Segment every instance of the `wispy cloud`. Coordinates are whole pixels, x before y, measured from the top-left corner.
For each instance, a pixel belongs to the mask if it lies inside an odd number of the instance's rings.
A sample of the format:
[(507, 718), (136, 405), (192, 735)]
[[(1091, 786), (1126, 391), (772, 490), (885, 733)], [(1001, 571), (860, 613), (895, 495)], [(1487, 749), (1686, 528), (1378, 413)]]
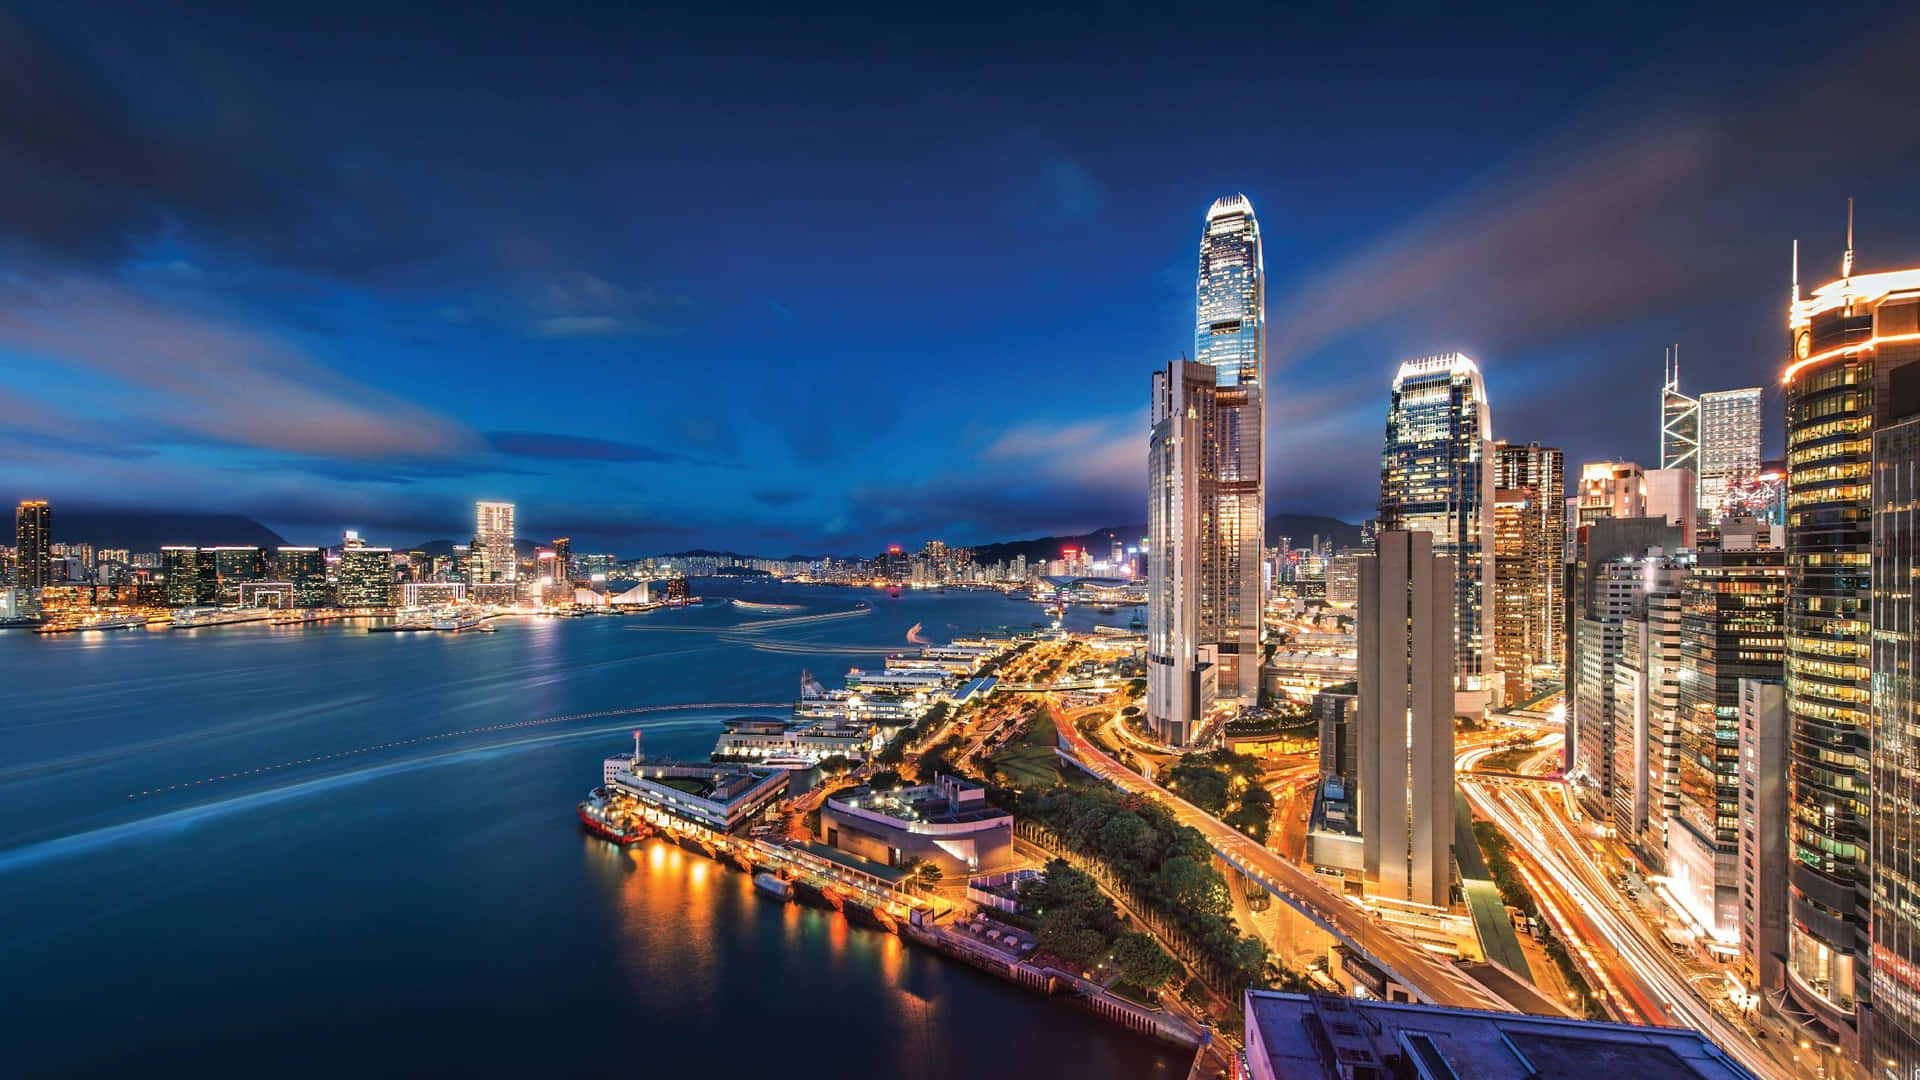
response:
[(490, 431), (483, 436), (497, 453), (519, 457), (583, 461), (665, 463), (695, 463), (693, 459), (681, 454), (639, 444), (595, 437), (531, 431)]

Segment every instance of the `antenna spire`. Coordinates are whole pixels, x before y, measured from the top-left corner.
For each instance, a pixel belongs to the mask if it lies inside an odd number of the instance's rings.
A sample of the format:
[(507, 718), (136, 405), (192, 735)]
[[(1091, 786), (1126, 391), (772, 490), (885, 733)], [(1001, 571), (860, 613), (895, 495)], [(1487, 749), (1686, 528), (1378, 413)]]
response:
[(1798, 263), (1798, 241), (1796, 237), (1792, 243), (1791, 283), (1792, 287), (1792, 300), (1797, 303), (1800, 298)]
[(1851, 278), (1854, 261), (1854, 198), (1848, 197), (1848, 216), (1846, 249), (1843, 258), (1843, 278)]

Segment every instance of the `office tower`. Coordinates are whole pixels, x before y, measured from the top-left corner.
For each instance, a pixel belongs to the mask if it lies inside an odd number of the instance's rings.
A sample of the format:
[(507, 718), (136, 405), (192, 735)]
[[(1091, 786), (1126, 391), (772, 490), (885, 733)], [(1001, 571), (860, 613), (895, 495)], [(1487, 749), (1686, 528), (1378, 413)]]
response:
[(1661, 397), (1661, 440), (1660, 469), (1683, 468), (1698, 471), (1700, 438), (1700, 401), (1682, 393), (1679, 388), (1678, 345), (1668, 351)]
[(1359, 814), (1366, 877), (1379, 896), (1445, 908), (1450, 897), (1453, 820), (1453, 685), (1457, 575), (1452, 557), (1437, 553), (1436, 536), (1424, 530), (1381, 530), (1376, 537), (1377, 552), (1359, 558), (1360, 599), (1356, 617), (1358, 648), (1358, 706), (1355, 721)]
[[(1854, 276), (1850, 242), (1841, 278), (1802, 298), (1796, 281), (1789, 319), (1793, 356), (1783, 374), (1786, 402), (1788, 598), (1786, 684), (1790, 784), (1788, 993), (1800, 1007), (1837, 1032), (1844, 1047), (1858, 1057), (1865, 1050), (1857, 1017), (1865, 1012), (1875, 974), (1870, 947), (1872, 730), (1869, 726), (1872, 526), (1871, 461), (1874, 427), (1889, 419), (1889, 379), (1920, 356), (1920, 269)], [(1914, 1001), (1915, 991), (1904, 990), (1882, 1010), (1872, 1001), (1876, 1030), (1883, 1014), (1890, 1033), (1902, 1030), (1901, 1003)], [(1899, 984), (1904, 977), (1890, 952), (1884, 978)]]
[(1697, 479), (1691, 467), (1653, 469), (1644, 473), (1645, 509), (1646, 516), (1662, 518), (1683, 528), (1682, 546), (1690, 549), (1695, 546), (1697, 521)]
[(476, 582), (513, 582), (517, 580), (517, 556), (515, 540), (515, 505), (507, 502), (480, 501), (476, 503), (476, 529), (473, 546), (475, 554), (485, 553), (483, 558), (476, 558), (476, 563), (482, 566), (484, 577), (476, 577)]
[(1680, 805), (1675, 827), (1669, 830), (1666, 855), (1673, 892), (1698, 921), (1726, 941), (1736, 938), (1739, 918), (1740, 740), (1739, 713), (1743, 680), (1780, 680), (1784, 664), (1785, 552), (1780, 548), (1754, 545), (1751, 533), (1730, 533), (1698, 552), (1683, 586), (1682, 677), (1680, 703)]
[(320, 548), (305, 546), (283, 546), (276, 549), (274, 557), (275, 573), (278, 580), (290, 583), (293, 588), (292, 602), (295, 607), (306, 608), (325, 606), (331, 599), (328, 587), (325, 557)]
[(1358, 701), (1358, 683), (1351, 682), (1324, 688), (1314, 693), (1310, 703), (1311, 712), (1316, 721), (1319, 738), (1319, 772), (1322, 777), (1351, 777), (1357, 765), (1352, 739), (1352, 724)]
[(1678, 713), (1681, 677), (1682, 627), (1680, 582), (1685, 564), (1664, 557), (1643, 563), (1644, 587), (1637, 610), (1621, 623), (1621, 648), (1614, 674), (1614, 757), (1612, 805), (1617, 834), (1657, 864), (1662, 856), (1679, 797), (1679, 744)]
[(1732, 508), (1728, 503), (1729, 490), (1749, 484), (1758, 477), (1762, 463), (1762, 389), (1754, 387), (1704, 393), (1699, 400), (1699, 507), (1703, 521), (1711, 525)]
[(1533, 511), (1538, 515), (1539, 555), (1530, 575), (1531, 613), (1533, 620), (1527, 632), (1533, 663), (1560, 667), (1564, 650), (1565, 620), (1564, 601), (1568, 523), (1564, 475), (1564, 454), (1560, 449), (1535, 443), (1519, 444), (1495, 442), (1496, 488), (1527, 488), (1533, 492)]
[(263, 551), (255, 546), (220, 546), (209, 549), (214, 561), (216, 600), (222, 604), (236, 604), (239, 600), (240, 583), (264, 581), (265, 560)]
[(1344, 610), (1353, 608), (1358, 602), (1357, 554), (1336, 555), (1328, 561), (1325, 580), (1326, 600), (1330, 606)]
[(1648, 516), (1645, 474), (1640, 466), (1630, 462), (1591, 462), (1583, 465), (1576, 495), (1578, 502), (1578, 525), (1589, 525), (1602, 518), (1636, 518)]
[(1739, 937), (1748, 986), (1774, 992), (1782, 991), (1785, 983), (1787, 842), (1787, 726), (1784, 709), (1784, 685), (1778, 681), (1741, 679), (1737, 717), (1739, 728)]
[(556, 583), (566, 584), (575, 578), (572, 568), (571, 542), (570, 538), (563, 537), (555, 539), (552, 543), (555, 559)]
[(1920, 682), (1920, 636), (1916, 636), (1916, 583), (1920, 583), (1920, 416), (1920, 364), (1891, 371), (1873, 438), (1872, 487), (1870, 790), (1872, 821), (1871, 882), (1871, 937), (1873, 953), (1873, 1050), (1869, 1062), (1900, 1078), (1920, 1075), (1920, 850)]
[(1492, 666), (1485, 652), (1492, 641), (1484, 622), (1486, 602), (1493, 588), (1495, 553), (1492, 512), (1495, 473), (1488, 402), (1479, 370), (1471, 359), (1457, 352), (1402, 363), (1393, 380), (1382, 461), (1380, 530), (1415, 529), (1433, 534), (1436, 550), (1455, 562), (1455, 712), (1477, 716), (1491, 703)]
[(191, 607), (197, 602), (199, 572), (197, 559), (198, 549), (190, 546), (168, 546), (161, 549), (162, 570), (165, 580), (165, 603), (171, 607)]
[(1544, 636), (1540, 617), (1542, 552), (1541, 519), (1532, 487), (1497, 488), (1494, 498), (1495, 585), (1492, 593), (1491, 618), (1494, 634), (1494, 663), (1502, 701), (1524, 702), (1531, 694), (1531, 669)]
[[(1576, 665), (1568, 670), (1573, 683), (1569, 699), (1574, 741), (1571, 778), (1584, 805), (1595, 817), (1612, 818), (1621, 813), (1615, 800), (1627, 798), (1634, 834), (1623, 838), (1636, 843), (1649, 799), (1644, 778), (1651, 773), (1656, 730), (1664, 730), (1666, 721), (1652, 695), (1655, 660), (1644, 637), (1629, 642), (1627, 623), (1648, 620), (1648, 598), (1678, 593), (1683, 567), (1658, 546), (1616, 552), (1589, 567), (1583, 615), (1575, 623)], [(1630, 655), (1645, 678), (1632, 684), (1649, 688), (1624, 701), (1617, 669), (1624, 655)], [(1670, 534), (1679, 532), (1658, 519), (1620, 519), (1655, 524)], [(1657, 618), (1666, 611), (1663, 604), (1654, 609)]]
[(18, 504), (16, 511), (15, 583), (20, 587), (30, 589), (43, 588), (52, 583), (51, 546), (51, 514), (49, 504), (43, 500), (26, 500)]
[(339, 567), (338, 601), (340, 606), (350, 608), (384, 608), (392, 605), (393, 577), (390, 548), (366, 546), (355, 534), (349, 534), (349, 543), (343, 547)]
[(1175, 361), (1153, 376), (1149, 451), (1147, 711), (1150, 728), (1167, 744), (1182, 748), (1195, 735), (1219, 688), (1213, 635), (1219, 625), (1214, 567), (1220, 551), (1212, 509), (1217, 481), (1218, 389), (1213, 371), (1195, 362)]
[(1212, 507), (1214, 555), (1202, 560), (1203, 590), (1210, 592), (1219, 693), (1248, 707), (1257, 704), (1263, 603), (1261, 556), (1264, 546), (1264, 397), (1266, 348), (1263, 255), (1257, 220), (1249, 199), (1239, 194), (1218, 198), (1208, 211), (1200, 247), (1196, 294), (1195, 361), (1212, 369), (1216, 385), (1217, 464)]

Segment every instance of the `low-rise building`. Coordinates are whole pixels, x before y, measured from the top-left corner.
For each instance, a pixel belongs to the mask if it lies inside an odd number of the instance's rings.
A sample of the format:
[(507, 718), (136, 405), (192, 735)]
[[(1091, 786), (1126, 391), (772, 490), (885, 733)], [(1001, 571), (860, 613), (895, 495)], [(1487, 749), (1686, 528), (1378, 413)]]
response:
[(820, 834), (827, 844), (889, 866), (900, 866), (914, 858), (929, 860), (950, 879), (1005, 870), (1013, 861), (1012, 814), (986, 804), (984, 787), (964, 780), (943, 776), (930, 783), (881, 792), (862, 786), (845, 789), (826, 799), (821, 811)]
[(784, 794), (789, 778), (784, 770), (723, 763), (687, 763), (639, 760), (629, 755), (618, 755), (604, 760), (603, 777), (606, 788), (631, 796), (649, 812), (722, 833), (736, 832)]

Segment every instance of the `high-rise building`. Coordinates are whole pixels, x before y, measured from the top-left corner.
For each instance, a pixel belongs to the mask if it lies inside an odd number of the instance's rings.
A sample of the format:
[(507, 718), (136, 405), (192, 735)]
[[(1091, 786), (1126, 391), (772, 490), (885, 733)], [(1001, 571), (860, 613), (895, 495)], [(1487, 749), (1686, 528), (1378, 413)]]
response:
[(573, 580), (571, 545), (570, 538), (555, 538), (552, 544), (554, 559), (555, 583), (564, 584)]
[(1564, 650), (1566, 550), (1567, 523), (1563, 451), (1536, 443), (1518, 444), (1495, 442), (1496, 488), (1525, 488), (1533, 491), (1532, 512), (1538, 516), (1539, 553), (1527, 576), (1532, 622), (1526, 632), (1534, 664), (1560, 666)]
[(1216, 199), (1207, 214), (1200, 246), (1196, 294), (1195, 361), (1212, 369), (1216, 385), (1216, 476), (1211, 514), (1217, 554), (1201, 562), (1217, 628), (1213, 633), (1220, 694), (1246, 706), (1257, 705), (1263, 604), (1264, 494), (1264, 392), (1266, 377), (1266, 343), (1263, 252), (1257, 220), (1247, 196), (1236, 194)]
[(1684, 582), (1682, 603), (1679, 813), (1667, 836), (1666, 855), (1672, 891), (1699, 922), (1724, 940), (1736, 939), (1739, 919), (1740, 741), (1739, 718), (1742, 680), (1780, 680), (1784, 661), (1785, 551), (1729, 533), (1717, 544), (1703, 547), (1697, 554)]
[(1219, 626), (1217, 595), (1208, 587), (1219, 580), (1211, 571), (1221, 549), (1215, 536), (1216, 520), (1211, 513), (1217, 480), (1218, 389), (1213, 371), (1195, 362), (1175, 361), (1153, 377), (1149, 454), (1147, 706), (1148, 724), (1166, 744), (1185, 747), (1200, 727), (1218, 689), (1214, 634)]
[(1700, 402), (1679, 390), (1678, 346), (1668, 352), (1661, 394), (1661, 442), (1660, 469), (1684, 468), (1698, 472), (1700, 440)]
[[(1616, 618), (1624, 616), (1607, 608), (1608, 564), (1623, 557), (1642, 558), (1649, 550), (1677, 551), (1681, 542), (1681, 530), (1661, 518), (1600, 516), (1588, 524), (1577, 525), (1569, 530), (1574, 540), (1566, 577), (1566, 624), (1564, 669), (1567, 691), (1567, 732), (1564, 768), (1570, 777), (1590, 776), (1583, 764), (1581, 748), (1587, 747), (1586, 761), (1598, 769), (1603, 763), (1595, 757), (1598, 746), (1611, 747), (1610, 736), (1594, 731), (1594, 726), (1612, 724), (1611, 674), (1596, 684), (1604, 672), (1610, 672), (1612, 659), (1585, 657), (1587, 643), (1617, 651), (1618, 641), (1604, 631), (1584, 626), (1590, 612), (1598, 611)], [(1600, 698), (1583, 706), (1582, 679)]]
[(1492, 504), (1495, 476), (1488, 403), (1479, 368), (1468, 356), (1456, 352), (1402, 363), (1393, 380), (1383, 451), (1380, 530), (1419, 530), (1433, 534), (1436, 550), (1454, 561), (1455, 711), (1477, 716), (1492, 702), (1492, 666), (1486, 652), (1492, 641), (1485, 619), (1486, 604), (1493, 587), (1495, 567)]
[(339, 570), (338, 598), (340, 606), (350, 608), (382, 608), (391, 606), (393, 590), (392, 549), (356, 543), (342, 548)]
[(1530, 487), (1496, 489), (1494, 500), (1495, 579), (1490, 613), (1494, 639), (1494, 664), (1502, 701), (1523, 702), (1531, 694), (1531, 667), (1537, 662), (1546, 662), (1541, 614), (1542, 517), (1537, 511), (1538, 500)]
[[(1584, 613), (1575, 623), (1577, 666), (1570, 669), (1573, 758), (1571, 777), (1577, 794), (1592, 815), (1622, 823), (1622, 838), (1637, 845), (1645, 842), (1641, 833), (1652, 801), (1649, 777), (1655, 773), (1656, 746), (1661, 744), (1671, 710), (1662, 708), (1664, 649), (1668, 631), (1677, 631), (1677, 604), (1648, 603), (1678, 593), (1683, 568), (1658, 547), (1618, 552), (1591, 567)], [(1623, 680), (1620, 670), (1624, 659), (1633, 675)]]
[(1920, 580), (1920, 415), (1920, 364), (1891, 371), (1881, 408), (1888, 423), (1875, 426), (1872, 481), (1871, 740), (1870, 783), (1872, 822), (1871, 883), (1871, 933), (1873, 964), (1873, 1066), (1885, 1065), (1885, 1075), (1904, 1078), (1920, 1075), (1920, 634), (1915, 629), (1920, 610), (1914, 587)]
[[(161, 549), (162, 570), (165, 580), (165, 602), (172, 607), (190, 607), (206, 602), (204, 598), (217, 591), (217, 582), (211, 580), (203, 581), (201, 550), (192, 546), (166, 546)], [(205, 569), (210, 577), (214, 568), (209, 564)]]
[(1645, 474), (1639, 465), (1629, 462), (1590, 462), (1583, 465), (1576, 495), (1578, 502), (1578, 525), (1589, 525), (1602, 518), (1635, 518), (1648, 516)]
[(219, 546), (210, 549), (214, 562), (217, 601), (223, 604), (237, 604), (239, 600), (240, 584), (263, 581), (265, 577), (264, 552), (258, 546)]
[(1784, 883), (1787, 876), (1787, 726), (1784, 709), (1784, 685), (1778, 681), (1743, 679), (1740, 684), (1739, 725), (1739, 784), (1740, 944), (1749, 987), (1777, 993), (1784, 988), (1787, 935), (1787, 895)]
[(1698, 514), (1697, 507), (1697, 478), (1689, 466), (1646, 471), (1644, 475), (1645, 509), (1646, 516), (1662, 518), (1683, 529), (1682, 546), (1690, 549), (1695, 546)]
[(1680, 582), (1684, 564), (1663, 557), (1642, 562), (1643, 587), (1637, 610), (1621, 622), (1621, 646), (1614, 673), (1613, 751), (1614, 755), (1612, 806), (1617, 835), (1643, 853), (1659, 859), (1678, 801), (1679, 763), (1678, 707), (1680, 694), (1682, 627)]
[(49, 504), (43, 500), (27, 500), (17, 504), (16, 515), (15, 585), (29, 589), (44, 588), (52, 583), (51, 542), (51, 514)]
[(1702, 520), (1711, 525), (1733, 507), (1728, 505), (1729, 489), (1738, 490), (1758, 479), (1762, 463), (1762, 389), (1754, 387), (1703, 393), (1700, 398), (1699, 490), (1698, 501)]
[(1360, 829), (1366, 878), (1378, 896), (1444, 908), (1450, 897), (1453, 808), (1453, 685), (1457, 575), (1452, 557), (1437, 553), (1436, 536), (1424, 530), (1382, 530), (1376, 536), (1376, 552), (1359, 558), (1360, 600), (1355, 614), (1358, 651), (1358, 704), (1354, 725)]
[[(1789, 728), (1789, 858), (1788, 991), (1795, 1003), (1833, 1030), (1849, 1053), (1862, 1054), (1861, 1023), (1876, 975), (1871, 947), (1872, 748), (1870, 667), (1873, 431), (1888, 416), (1890, 376), (1920, 358), (1920, 269), (1854, 276), (1850, 242), (1841, 278), (1800, 297), (1797, 276), (1788, 320), (1794, 357), (1785, 369), (1787, 478), (1787, 561), (1786, 706)], [(1883, 1010), (1874, 1002), (1875, 1029), (1900, 1030), (1901, 1005), (1916, 1001), (1916, 990), (1905, 989)], [(1910, 977), (1888, 952), (1883, 976), (1891, 990)]]
[(292, 584), (292, 602), (295, 607), (306, 608), (324, 606), (330, 601), (324, 553), (318, 547), (304, 546), (283, 546), (276, 549), (274, 557), (274, 568), (277, 579)]
[(475, 576), (475, 582), (515, 582), (518, 576), (515, 521), (515, 504), (506, 502), (481, 501), (476, 503), (476, 527), (473, 548), (476, 566), (481, 567), (484, 576)]

